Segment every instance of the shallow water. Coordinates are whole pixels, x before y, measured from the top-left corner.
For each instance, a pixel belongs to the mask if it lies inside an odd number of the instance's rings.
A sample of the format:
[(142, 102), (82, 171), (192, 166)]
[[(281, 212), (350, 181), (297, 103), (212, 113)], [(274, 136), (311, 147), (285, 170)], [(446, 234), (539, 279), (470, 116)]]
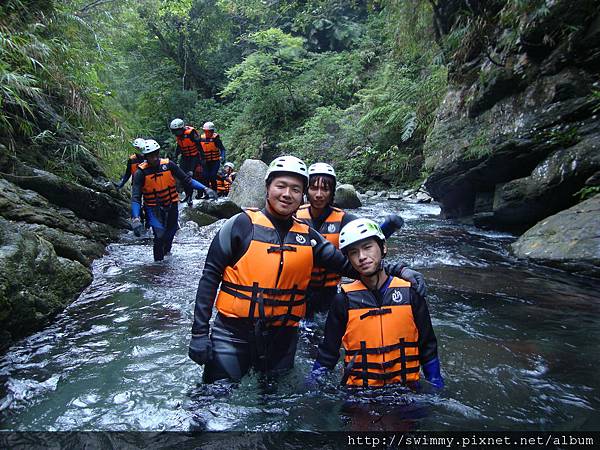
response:
[(0, 430), (251, 430), (256, 431), (327, 430), (600, 430), (600, 379), (597, 375), (600, 335), (600, 282), (516, 261), (508, 254), (508, 245), (516, 239), (509, 234), (489, 232), (437, 219), (437, 206), (386, 202), (367, 204), (358, 213), (377, 219), (396, 211), (407, 221), (402, 231), (389, 241), (389, 259), (405, 261), (425, 274), (429, 285), (428, 299), (447, 388), (437, 394), (424, 383), (421, 393), (400, 389), (366, 392), (352, 396), (338, 387), (340, 372), (333, 373), (319, 392), (308, 390), (303, 381), (311, 366), (322, 332), (317, 323), (303, 329), (294, 372), (275, 382), (248, 375), (237, 389), (226, 385), (204, 386), (199, 384), (201, 369), (186, 357), (196, 288), (210, 240), (223, 222), (200, 228), (189, 222), (178, 233), (171, 258), (154, 264), (150, 239), (135, 239), (131, 233), (109, 247), (105, 256), (93, 264), (94, 281), (53, 325), (13, 346), (0, 361)]

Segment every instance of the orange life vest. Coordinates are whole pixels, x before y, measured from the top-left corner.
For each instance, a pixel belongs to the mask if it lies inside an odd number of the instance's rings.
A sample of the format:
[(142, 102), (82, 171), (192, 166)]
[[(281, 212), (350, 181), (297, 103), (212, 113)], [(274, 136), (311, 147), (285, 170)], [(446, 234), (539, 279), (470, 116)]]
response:
[(157, 206), (166, 206), (179, 201), (179, 195), (176, 189), (176, 181), (173, 175), (169, 169), (169, 159), (163, 158), (156, 169), (152, 170), (147, 161), (140, 164), (138, 168), (144, 173), (144, 182), (142, 188), (143, 197), (145, 205), (150, 207)]
[(204, 132), (201, 136), (201, 145), (203, 149), (205, 160), (208, 162), (212, 161), (216, 161), (220, 159), (220, 151), (215, 142), (220, 136), (215, 132), (209, 139)]
[(183, 157), (194, 157), (199, 155), (197, 143), (193, 141), (190, 137), (192, 133), (196, 131), (193, 127), (187, 126), (184, 128), (184, 132), (182, 136), (176, 136), (177, 143), (181, 150)]
[(238, 318), (257, 318), (272, 326), (296, 325), (306, 314), (305, 296), (313, 263), (313, 252), (309, 237), (309, 226), (295, 221), (282, 243), (277, 231), (271, 222), (262, 212), (249, 208), (245, 212), (253, 222), (252, 239), (246, 252), (233, 267), (227, 266), (224, 272), (220, 291), (217, 297), (216, 306), (219, 312), (227, 317)]
[[(332, 207), (332, 211), (317, 231), (322, 235), (337, 248), (339, 248), (339, 235), (341, 227), (341, 222), (346, 212), (336, 207)], [(334, 287), (338, 285), (341, 279), (339, 274), (327, 271), (324, 267), (314, 267), (311, 275), (310, 288)], [(296, 213), (296, 217), (303, 222), (310, 225), (312, 219), (310, 213), (310, 204), (306, 204), (301, 206)]]
[(131, 172), (131, 176), (133, 177), (138, 168), (138, 167), (144, 160), (145, 159), (140, 159), (137, 154), (131, 154), (129, 158), (131, 162), (130, 164)]
[(231, 185), (231, 182), (225, 177), (217, 177), (217, 191), (218, 193), (227, 194), (229, 193)]
[(418, 342), (419, 334), (414, 321), (410, 300), (410, 282), (394, 277), (384, 295), (381, 308), (379, 307), (373, 294), (359, 281), (341, 285), (349, 300), (347, 329), (342, 339), (342, 344), (345, 350), (345, 370), (344, 377), (346, 384), (356, 386), (383, 386), (388, 384), (403, 383), (418, 381), (420, 368)]

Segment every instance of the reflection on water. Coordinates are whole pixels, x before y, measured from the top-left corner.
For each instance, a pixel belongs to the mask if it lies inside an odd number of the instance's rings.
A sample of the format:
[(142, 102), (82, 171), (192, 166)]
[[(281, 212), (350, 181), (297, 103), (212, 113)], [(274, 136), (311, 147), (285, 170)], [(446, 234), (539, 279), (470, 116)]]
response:
[(250, 375), (239, 386), (199, 384), (201, 369), (188, 359), (187, 350), (195, 293), (208, 245), (223, 221), (202, 228), (186, 223), (177, 235), (172, 256), (161, 263), (154, 263), (149, 239), (135, 240), (130, 233), (109, 248), (106, 256), (93, 264), (94, 283), (50, 327), (12, 347), (0, 361), (0, 430), (247, 430), (260, 431), (305, 430), (556, 430), (590, 430), (599, 428), (600, 382), (597, 374), (600, 331), (600, 283), (516, 261), (507, 250), (514, 236), (484, 231), (438, 219), (436, 205), (413, 205), (396, 202), (379, 202), (362, 207), (359, 213), (380, 220), (389, 213), (399, 212), (406, 221), (405, 228), (389, 241), (389, 259), (405, 261), (424, 272), (429, 283), (428, 301), (438, 339), (446, 388), (437, 393), (425, 382), (418, 393), (402, 388), (355, 393), (339, 387), (340, 371), (330, 374), (318, 391), (307, 389), (304, 380), (311, 366), (322, 331), (323, 317), (303, 328), (295, 369), (277, 382)]

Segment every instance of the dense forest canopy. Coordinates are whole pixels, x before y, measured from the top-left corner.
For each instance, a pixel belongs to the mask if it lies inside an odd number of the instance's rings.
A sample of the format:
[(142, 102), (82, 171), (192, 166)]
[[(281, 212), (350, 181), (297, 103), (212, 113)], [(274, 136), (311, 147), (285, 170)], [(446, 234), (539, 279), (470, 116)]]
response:
[[(79, 0), (8, 0), (0, 10), (0, 75), (2, 79), (0, 125), (3, 142), (11, 148), (41, 146), (62, 161), (88, 151), (102, 156), (108, 172), (116, 176), (129, 149), (128, 141), (137, 136), (154, 137), (169, 152), (174, 142), (168, 131), (168, 121), (177, 116), (198, 127), (206, 120), (215, 122), (229, 151), (228, 158), (240, 164), (245, 158), (269, 159), (281, 153), (294, 153), (310, 162), (323, 159), (333, 162), (344, 180), (361, 186), (415, 183), (422, 179), (422, 146), (446, 91), (453, 65), (489, 43), (475, 37), (493, 21), (505, 21), (507, 27), (517, 29), (545, 14), (545, 1), (382, 0), (378, 1), (315, 0), (299, 1), (257, 0), (149, 0), (145, 1)], [(52, 157), (44, 162), (68, 176), (78, 176)], [(515, 45), (518, 33), (504, 35), (505, 46)], [(34, 154), (30, 157), (43, 162), (47, 155)]]

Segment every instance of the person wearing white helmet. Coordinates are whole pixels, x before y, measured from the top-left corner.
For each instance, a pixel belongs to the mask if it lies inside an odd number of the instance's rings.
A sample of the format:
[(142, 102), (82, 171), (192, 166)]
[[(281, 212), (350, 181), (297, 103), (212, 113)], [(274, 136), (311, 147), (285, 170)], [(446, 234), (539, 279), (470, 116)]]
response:
[(204, 154), (203, 178), (206, 182), (213, 190), (217, 191), (217, 176), (220, 167), (221, 161), (225, 161), (226, 154), (226, 150), (219, 134), (215, 132), (215, 127), (214, 123), (209, 121), (203, 124), (203, 132), (200, 141)]
[(360, 275), (359, 280), (342, 284), (340, 293), (336, 295), (327, 318), (324, 336), (311, 375), (313, 379), (334, 368), (340, 356), (340, 346), (345, 349), (345, 368), (341, 384), (357, 387), (379, 387), (397, 384), (416, 386), (421, 368), (426, 379), (437, 388), (442, 388), (444, 383), (441, 373), (437, 350), (437, 341), (432, 325), (426, 301), (409, 282), (387, 274), (383, 264), (387, 248), (382, 230), (374, 221), (364, 218), (353, 220), (340, 231), (340, 248)]
[(155, 261), (163, 260), (165, 255), (170, 252), (173, 239), (178, 228), (178, 211), (179, 195), (176, 189), (176, 180), (180, 180), (185, 186), (204, 191), (211, 197), (216, 198), (216, 193), (197, 181), (193, 179), (173, 162), (166, 158), (160, 158), (160, 145), (154, 140), (150, 139), (145, 141), (143, 153), (146, 159), (138, 168), (133, 178), (133, 183), (131, 205), (132, 227), (137, 237), (141, 235), (142, 227), (140, 219), (143, 197), (146, 219), (153, 230), (154, 238), (153, 253)]
[[(179, 162), (181, 169), (193, 178), (199, 181), (203, 181), (204, 152), (202, 148), (200, 135), (194, 127), (185, 125), (184, 120), (177, 118), (172, 120), (169, 127), (176, 140), (176, 148), (174, 158), (177, 163), (179, 155), (182, 155)], [(186, 196), (183, 201), (191, 206), (193, 202), (193, 189), (189, 186), (184, 189)]]
[[(296, 213), (296, 217), (316, 230), (337, 247), (339, 247), (339, 235), (341, 228), (358, 217), (334, 206), (334, 200), (336, 184), (336, 174), (334, 169), (329, 163), (318, 162), (308, 167), (309, 183), (307, 194), (308, 204), (302, 205)], [(339, 274), (329, 272), (321, 267), (314, 267), (307, 297), (307, 318), (312, 319), (315, 312), (327, 312), (331, 301), (336, 293), (340, 278)], [(388, 215), (381, 226), (386, 238), (402, 227), (404, 221), (399, 215)], [(426, 288), (424, 280), (416, 271), (412, 276), (416, 282), (423, 296)], [(404, 278), (411, 276), (411, 269), (405, 268)]]
[[(260, 372), (273, 374), (283, 372), (293, 367), (298, 337), (298, 325), (305, 315), (305, 296), (314, 264), (350, 277), (358, 275), (338, 249), (312, 228), (292, 217), (301, 203), (308, 184), (307, 168), (303, 161), (293, 156), (281, 156), (270, 163), (265, 176), (266, 192), (264, 209), (247, 209), (228, 220), (219, 231), (211, 243), (197, 291), (189, 352), (190, 358), (204, 367), (203, 379), (207, 384), (222, 379), (238, 381), (252, 368)], [(209, 323), (215, 304), (217, 313), (211, 329)]]
[(145, 139), (140, 138), (136, 138), (132, 143), (132, 145), (135, 150), (135, 152), (128, 157), (127, 163), (126, 170), (124, 174), (121, 178), (119, 183), (115, 183), (115, 187), (118, 191), (126, 184), (130, 177), (134, 176), (137, 169), (138, 165), (145, 161), (145, 158), (142, 153), (144, 148)]
[(222, 172), (220, 171), (217, 177), (217, 192), (219, 196), (226, 196), (230, 193), (231, 186), (237, 174), (234, 171), (234, 164), (231, 162), (226, 162), (223, 167)]

